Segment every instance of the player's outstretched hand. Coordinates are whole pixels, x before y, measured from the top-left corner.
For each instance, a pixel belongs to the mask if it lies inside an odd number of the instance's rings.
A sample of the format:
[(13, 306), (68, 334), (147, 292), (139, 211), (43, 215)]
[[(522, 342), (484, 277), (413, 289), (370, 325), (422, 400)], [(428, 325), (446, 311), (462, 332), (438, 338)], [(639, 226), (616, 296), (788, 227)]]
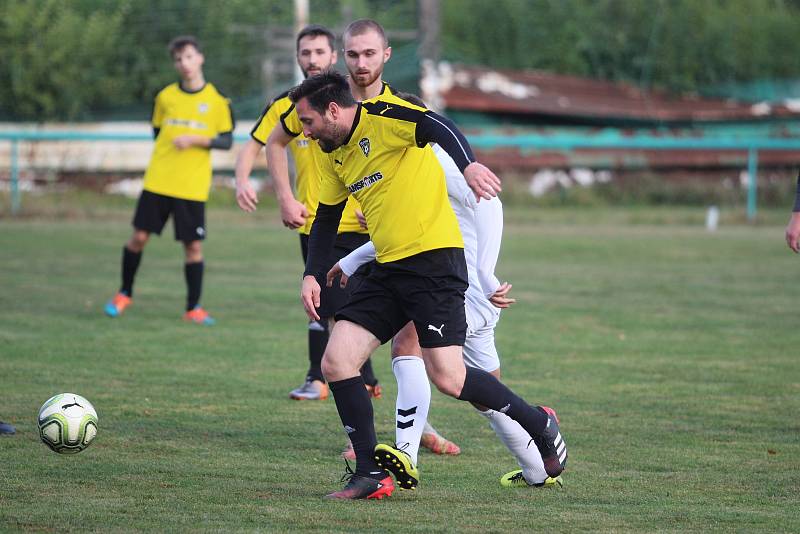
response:
[(788, 245), (791, 250), (796, 253), (800, 252), (800, 244), (798, 243), (800, 240), (800, 212), (793, 212), (785, 231), (785, 238)]
[(301, 300), (309, 318), (313, 320), (319, 320), (320, 318), (316, 310), (320, 305), (320, 295), (321, 289), (314, 276), (308, 275), (303, 278), (301, 293)]
[(293, 198), (290, 198), (280, 204), (281, 218), (284, 226), (291, 229), (295, 229), (305, 225), (308, 215), (308, 211), (305, 205)]
[(338, 261), (328, 272), (326, 276), (327, 283), (327, 287), (332, 287), (333, 281), (337, 276), (341, 276), (339, 284), (340, 288), (345, 288), (348, 282), (349, 278), (343, 271)]
[(472, 162), (465, 168), (463, 173), (466, 180), (475, 195), (477, 202), (482, 198), (489, 200), (497, 195), (501, 190), (501, 181), (489, 168), (477, 162)]
[(254, 211), (257, 209), (258, 197), (256, 192), (249, 180), (239, 181), (237, 179), (236, 188), (236, 200), (239, 207), (244, 211), (249, 213)]
[(489, 299), (494, 306), (498, 308), (507, 308), (516, 302), (516, 299), (508, 297), (509, 292), (513, 286), (507, 282), (503, 282)]

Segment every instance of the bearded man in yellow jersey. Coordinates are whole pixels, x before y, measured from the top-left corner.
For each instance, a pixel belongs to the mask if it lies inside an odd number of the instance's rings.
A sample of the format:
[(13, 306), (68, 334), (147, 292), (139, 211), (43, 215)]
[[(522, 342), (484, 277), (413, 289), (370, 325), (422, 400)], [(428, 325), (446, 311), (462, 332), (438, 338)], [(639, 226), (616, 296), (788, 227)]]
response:
[[(396, 405), (398, 417), (397, 426), (409, 435), (407, 450), (415, 462), (420, 444), (437, 454), (459, 454), (461, 450), (458, 445), (440, 435), (427, 421), (427, 414), (430, 403), (430, 389), (417, 339), (412, 329), (406, 328), (392, 341), (392, 368), (398, 383), (398, 393)], [(382, 26), (373, 20), (361, 19), (349, 24), (344, 33), (344, 55), (349, 77), (350, 91), (356, 100), (368, 102), (379, 98), (401, 100), (396, 98), (394, 89), (383, 80), (383, 67), (391, 57), (392, 51)], [(267, 153), (273, 177), (279, 177), (278, 181), (288, 183), (288, 166), (285, 154), (285, 147), (291, 147), (294, 139), (303, 137), (303, 127), (293, 107), (281, 116), (281, 124), (274, 128), (267, 142)], [(356, 459), (352, 446), (349, 443), (342, 454), (346, 459)], [(346, 206), (342, 224), (349, 223), (350, 207)], [(324, 294), (332, 290), (320, 282)], [(318, 146), (312, 145), (314, 152), (318, 153)], [(324, 306), (325, 294), (320, 302)]]
[(567, 450), (555, 417), (541, 407), (528, 404), (487, 371), (465, 366), (462, 351), (467, 327), (463, 300), (468, 281), (462, 238), (448, 198), (443, 171), (432, 151), (418, 149), (432, 143), (440, 145), (455, 162), (477, 199), (495, 197), (501, 186), (498, 177), (475, 159), (468, 142), (451, 121), (429, 110), (391, 99), (359, 104), (352, 97), (347, 79), (333, 72), (309, 78), (290, 92), (306, 136), (317, 141), (324, 154), (319, 163), (322, 178), (317, 214), (309, 239), (309, 253), (300, 295), (309, 318), (316, 318), (320, 291), (318, 281), (335, 238), (335, 231), (348, 197), (355, 196), (363, 208), (378, 260), (337, 316), (321, 366), (329, 384), (344, 428), (356, 451), (356, 470), (344, 488), (328, 496), (339, 499), (378, 499), (391, 495), (394, 485), (388, 469), (402, 488), (414, 488), (418, 481), (416, 469), (401, 450), (377, 442), (371, 404), (357, 370), (378, 346), (393, 338), (410, 320), (414, 324), (428, 376), (443, 394), (502, 412), (519, 423), (539, 449), (548, 476), (557, 477), (566, 466)]
[[(392, 369), (398, 381), (398, 394), (396, 403), (398, 440), (408, 444), (405, 449), (416, 464), (419, 444), (438, 454), (460, 454), (460, 448), (456, 444), (442, 436), (427, 421), (428, 408), (430, 404), (430, 388), (416, 336), (411, 325), (399, 332), (392, 342)], [(383, 27), (374, 20), (362, 19), (350, 23), (343, 34), (345, 64), (350, 75), (348, 81), (352, 95), (357, 101), (370, 102), (378, 99), (404, 101), (396, 97), (394, 89), (382, 79), (384, 66), (391, 57), (391, 49)], [(294, 139), (304, 137), (302, 133), (303, 126), (293, 107), (281, 116), (281, 124), (275, 127), (267, 142), (268, 159), (271, 174), (288, 183), (288, 166), (285, 154), (285, 146), (291, 147)], [(320, 303), (325, 306), (325, 294), (339, 285), (337, 280), (330, 289), (321, 281), (323, 296)], [(356, 455), (349, 444), (343, 453), (344, 458), (354, 459)], [(349, 204), (345, 209), (343, 221), (349, 221)], [(314, 152), (318, 154), (318, 146), (312, 145)]]
[[(285, 148), (290, 151), (294, 160), (296, 197), (292, 190), (287, 169), (282, 173), (273, 173), (274, 190), (280, 206), (282, 223), (288, 228), (299, 230), (303, 263), (307, 258), (308, 234), (314, 219), (319, 188), (319, 176), (309, 141), (301, 134), (289, 138), (281, 151), (285, 161)], [(323, 353), (329, 337), (330, 321), (336, 311), (347, 299), (351, 290), (337, 286), (327, 289), (322, 297), (321, 319), (308, 322), (308, 351), (309, 367), (303, 384), (290, 392), (289, 397), (295, 400), (325, 400), (328, 396), (328, 390), (320, 366)], [(288, 99), (288, 91), (271, 100), (251, 130), (251, 138), (237, 156), (236, 168), (237, 188), (237, 203), (243, 211), (252, 212), (257, 208), (258, 196), (249, 179), (255, 161), (273, 128), (280, 127), (281, 117), (291, 111), (295, 105)], [(337, 60), (334, 34), (324, 26), (310, 25), (299, 31), (296, 40), (297, 62), (305, 78), (328, 70)], [(367, 232), (360, 225), (356, 216), (357, 204), (354, 199), (347, 207), (339, 228), (337, 243), (331, 265), (368, 240)], [(367, 360), (361, 372), (368, 390), (375, 397), (381, 397), (381, 387), (372, 369), (371, 361)]]
[(206, 237), (205, 206), (209, 193), (212, 175), (210, 149), (229, 150), (232, 144), (232, 134), (235, 124), (229, 100), (210, 83), (206, 82), (202, 70), (204, 59), (200, 45), (193, 36), (181, 36), (169, 43), (169, 52), (181, 80), (164, 88), (156, 97), (152, 120), (155, 142), (153, 154), (144, 178), (144, 189), (139, 199), (133, 221), (133, 233), (123, 249), (122, 266), (122, 284), (118, 293), (105, 305), (105, 313), (111, 317), (119, 317), (132, 302), (134, 279), (145, 247), (152, 233), (160, 234), (171, 214), (173, 218), (175, 239), (182, 242), (185, 254), (184, 270), (187, 287), (187, 301), (184, 319), (198, 324), (211, 325), (214, 321), (200, 305), (204, 267), (202, 241)]

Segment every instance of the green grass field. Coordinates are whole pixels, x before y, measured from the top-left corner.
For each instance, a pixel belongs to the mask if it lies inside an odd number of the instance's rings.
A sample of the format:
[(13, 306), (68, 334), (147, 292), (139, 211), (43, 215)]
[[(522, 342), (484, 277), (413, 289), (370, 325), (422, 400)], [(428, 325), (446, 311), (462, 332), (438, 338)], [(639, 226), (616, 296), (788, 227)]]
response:
[[(296, 403), (286, 393), (301, 382), (306, 366), (305, 317), (298, 298), (301, 267), (297, 237), (279, 225), (273, 209), (252, 218), (227, 207), (210, 210), (204, 304), (220, 321), (210, 329), (180, 321), (185, 294), (181, 254), (169, 231), (147, 248), (137, 282), (134, 306), (119, 320), (106, 319), (100, 309), (118, 286), (121, 247), (128, 235), (132, 204), (116, 202), (110, 207), (59, 211), (59, 216), (0, 219), (0, 419), (16, 424), (17, 436), (0, 438), (0, 532), (245, 531), (451, 531), (456, 532), (575, 531), (800, 531), (800, 338), (797, 290), (798, 258), (788, 252), (782, 238), (786, 213), (765, 214), (757, 227), (731, 223), (733, 215), (712, 235), (703, 230), (701, 209), (508, 210), (499, 275), (513, 283), (518, 304), (503, 315), (497, 336), (507, 383), (530, 401), (556, 407), (571, 452), (563, 490), (502, 490), (497, 479), (516, 465), (485, 423), (469, 406), (434, 393), (431, 422), (463, 447), (462, 455), (448, 459), (421, 452), (421, 487), (380, 502), (327, 502), (321, 495), (341, 487), (343, 435), (333, 402)], [(88, 450), (76, 456), (58, 456), (39, 442), (36, 425), (37, 408), (52, 394), (69, 391), (87, 396), (99, 413), (99, 436)], [(392, 441), (395, 384), (385, 348), (374, 363), (387, 395), (374, 403), (379, 440)]]

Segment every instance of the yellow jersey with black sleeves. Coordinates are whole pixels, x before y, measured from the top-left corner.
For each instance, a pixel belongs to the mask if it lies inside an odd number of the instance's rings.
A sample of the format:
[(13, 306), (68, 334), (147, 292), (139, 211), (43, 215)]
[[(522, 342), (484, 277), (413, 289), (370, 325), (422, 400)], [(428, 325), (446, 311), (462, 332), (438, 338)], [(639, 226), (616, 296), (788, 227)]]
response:
[(229, 100), (210, 83), (206, 83), (198, 92), (188, 92), (181, 88), (179, 83), (173, 83), (160, 91), (156, 97), (151, 125), (158, 131), (152, 156), (144, 177), (144, 190), (172, 197), (196, 201), (207, 201), (210, 189), (212, 174), (210, 150), (205, 147), (191, 147), (181, 150), (172, 143), (176, 137), (189, 134), (204, 136), (213, 139), (220, 134), (233, 132), (234, 122)]
[[(295, 193), (298, 201), (304, 204), (308, 212), (308, 216), (304, 225), (298, 228), (299, 233), (309, 235), (317, 211), (320, 180), (320, 176), (317, 163), (320, 151), (316, 142), (312, 142), (303, 135), (302, 125), (298, 126), (286, 117), (297, 116), (294, 110), (294, 105), (288, 97), (288, 91), (274, 100), (262, 114), (251, 133), (251, 138), (264, 145), (276, 124), (280, 123), (286, 133), (294, 138), (289, 145), (296, 166)], [(369, 233), (366, 229), (362, 228), (356, 216), (356, 212), (360, 207), (354, 198), (345, 207), (338, 229), (338, 233), (348, 232)], [(287, 124), (292, 124), (291, 129)]]
[(455, 215), (449, 202), (443, 170), (427, 142), (420, 147), (417, 140), (417, 122), (426, 116), (426, 110), (393, 96), (376, 102), (366, 101), (358, 105), (353, 126), (344, 144), (322, 158), (319, 165), (322, 175), (320, 202), (329, 205), (339, 204), (349, 195), (356, 197), (361, 205), (370, 229), (370, 236), (376, 248), (377, 261), (381, 263), (395, 261), (430, 250), (454, 247), (463, 249), (463, 242)]

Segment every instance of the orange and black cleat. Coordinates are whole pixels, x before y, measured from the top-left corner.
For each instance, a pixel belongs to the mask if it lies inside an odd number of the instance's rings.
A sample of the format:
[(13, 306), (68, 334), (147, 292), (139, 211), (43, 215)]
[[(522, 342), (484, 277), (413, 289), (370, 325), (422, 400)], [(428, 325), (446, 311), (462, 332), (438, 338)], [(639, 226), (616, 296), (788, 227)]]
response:
[(349, 500), (362, 499), (382, 499), (391, 495), (395, 488), (391, 476), (387, 476), (380, 480), (360, 476), (352, 474), (348, 482), (342, 490), (326, 495), (326, 498), (333, 499)]
[(544, 430), (540, 435), (532, 436), (531, 440), (535, 443), (541, 454), (546, 473), (552, 478), (557, 478), (565, 469), (568, 456), (566, 444), (560, 432), (559, 425), (559, 420), (554, 410), (548, 407), (537, 407), (547, 415), (547, 422)]

